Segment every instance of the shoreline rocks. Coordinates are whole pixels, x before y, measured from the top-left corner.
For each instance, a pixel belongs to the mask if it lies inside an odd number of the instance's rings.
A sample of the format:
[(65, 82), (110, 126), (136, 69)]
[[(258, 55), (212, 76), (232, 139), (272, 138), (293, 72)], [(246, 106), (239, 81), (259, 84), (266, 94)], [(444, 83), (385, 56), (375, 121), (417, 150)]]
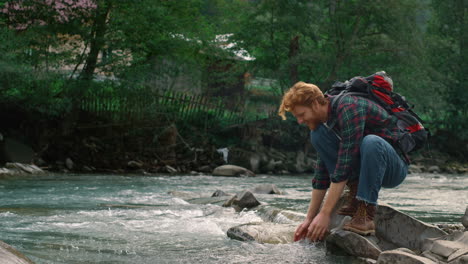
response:
[[(425, 223), (387, 205), (380, 205), (377, 209), (375, 220), (376, 228), (376, 236), (361, 236), (352, 232), (342, 230), (342, 226), (350, 220), (350, 216), (341, 216), (333, 213), (330, 226), (331, 231), (325, 240), (327, 250), (342, 252), (363, 260), (367, 263), (385, 264), (390, 263), (427, 264), (431, 263), (444, 264), (457, 264), (468, 263), (468, 227), (464, 231), (456, 230), (449, 234), (436, 226)], [(292, 243), (295, 230), (305, 217), (305, 214), (284, 210), (259, 203), (252, 207), (264, 222), (254, 222), (231, 227), (226, 234), (229, 238), (244, 241), (255, 241), (259, 243), (277, 244), (286, 243)], [(230, 196), (213, 197), (220, 200), (215, 204), (220, 204), (221, 200), (228, 200)], [(248, 191), (243, 191), (251, 199), (257, 201), (252, 193)], [(468, 217), (468, 206), (465, 213), (461, 220), (465, 222)], [(340, 207), (344, 199), (341, 199), (335, 210)], [(224, 205), (236, 207), (226, 202)], [(233, 195), (230, 200), (238, 197)]]
[(4, 168), (0, 168), (0, 177), (5, 176), (25, 175), (29, 175), (44, 174), (45, 172), (41, 169), (35, 165), (31, 164), (15, 163), (6, 163)]

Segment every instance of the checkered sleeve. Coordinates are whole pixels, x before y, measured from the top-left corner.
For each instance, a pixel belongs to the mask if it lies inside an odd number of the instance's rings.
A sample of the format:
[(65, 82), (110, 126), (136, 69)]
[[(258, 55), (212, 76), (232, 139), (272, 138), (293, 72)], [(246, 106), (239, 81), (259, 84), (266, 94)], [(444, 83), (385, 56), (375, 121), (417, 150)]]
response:
[(318, 157), (317, 160), (315, 167), (315, 171), (314, 176), (312, 180), (312, 185), (314, 189), (328, 189), (330, 185), (330, 179), (329, 174), (327, 170), (323, 161)]

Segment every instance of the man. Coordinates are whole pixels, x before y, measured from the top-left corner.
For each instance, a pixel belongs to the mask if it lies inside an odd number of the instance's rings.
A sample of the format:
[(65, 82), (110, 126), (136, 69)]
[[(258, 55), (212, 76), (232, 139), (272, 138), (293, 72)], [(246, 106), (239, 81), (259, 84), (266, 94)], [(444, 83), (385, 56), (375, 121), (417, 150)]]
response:
[[(346, 184), (350, 189), (350, 198), (338, 214), (351, 215), (353, 219), (342, 228), (363, 235), (375, 234), (375, 229), (373, 220), (378, 198), (378, 194), (381, 187), (394, 188), (405, 179), (408, 167), (403, 156), (392, 147), (396, 142), (400, 132), (396, 124), (397, 119), (376, 103), (362, 97), (350, 95), (343, 96), (332, 105), (333, 97), (325, 96), (317, 86), (299, 81), (284, 94), (279, 111), (279, 115), (286, 119), (285, 112), (289, 111), (295, 116), (299, 124), (306, 124), (311, 130), (311, 141), (319, 156), (314, 177), (312, 181), (313, 188), (312, 195), (306, 218), (303, 223), (299, 225), (295, 233), (294, 240), (300, 240), (307, 237), (312, 241), (322, 240), (327, 233), (332, 211), (339, 199)], [(327, 199), (323, 200), (329, 188)]]

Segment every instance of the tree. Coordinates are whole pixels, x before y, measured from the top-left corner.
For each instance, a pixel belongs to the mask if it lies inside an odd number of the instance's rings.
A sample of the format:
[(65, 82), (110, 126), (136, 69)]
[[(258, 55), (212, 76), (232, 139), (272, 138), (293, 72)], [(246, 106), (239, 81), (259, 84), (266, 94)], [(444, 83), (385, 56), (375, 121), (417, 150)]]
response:
[(408, 63), (415, 64), (419, 58), (419, 49), (422, 45), (420, 28), (414, 25), (420, 5), (413, 1), (385, 1), (371, 2), (362, 0), (348, 1), (302, 1), (298, 0), (284, 1), (263, 0), (248, 2), (239, 1), (244, 15), (240, 15), (237, 22), (242, 26), (237, 27), (236, 36), (256, 58), (256, 66), (263, 70), (260, 74), (279, 77), (283, 89), (297, 80), (302, 80), (317, 83), (324, 89), (335, 81), (349, 78), (356, 75), (369, 74), (382, 69), (400, 74)]
[(468, 138), (468, 133), (466, 132), (468, 128), (468, 94), (465, 90), (468, 79), (468, 34), (467, 30), (468, 22), (468, 1), (464, 0), (445, 1), (433, 0), (431, 3), (431, 17), (426, 41), (429, 45), (429, 50), (430, 54), (429, 59), (431, 64), (430, 72), (430, 76), (435, 85), (439, 86), (440, 91), (437, 97), (445, 99), (446, 103), (443, 108), (445, 111), (438, 111), (440, 120), (444, 123), (449, 130), (453, 131), (456, 136), (463, 138)]

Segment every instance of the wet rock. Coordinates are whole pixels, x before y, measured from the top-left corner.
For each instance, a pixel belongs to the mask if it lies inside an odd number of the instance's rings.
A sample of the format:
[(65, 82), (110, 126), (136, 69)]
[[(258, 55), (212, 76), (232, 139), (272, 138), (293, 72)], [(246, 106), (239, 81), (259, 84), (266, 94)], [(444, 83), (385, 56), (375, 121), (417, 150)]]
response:
[(448, 263), (451, 264), (467, 264), (468, 262), (468, 255), (464, 255), (460, 257), (455, 260), (454, 260)]
[(467, 208), (466, 208), (464, 216), (462, 218), (461, 222), (464, 227), (468, 229), (468, 205)]
[(433, 239), (426, 239), (423, 249), (430, 252), (433, 255), (437, 255), (436, 258), (444, 261), (445, 262), (450, 262), (456, 260), (464, 255), (468, 255), (468, 231), (463, 232), (459, 231), (439, 238)]
[(252, 154), (249, 160), (250, 164), (250, 167), (253, 172), (258, 172), (259, 170), (261, 159), (260, 155), (259, 155), (255, 153), (253, 154)]
[(439, 166), (433, 165), (435, 166), (430, 166), (427, 170), (428, 172), (433, 173), (440, 173), (440, 171), (441, 171)]
[(282, 194), (282, 192), (278, 189), (276, 185), (272, 184), (263, 184), (255, 187), (252, 191), (253, 193), (262, 194)]
[(376, 260), (368, 258), (364, 258), (358, 257), (356, 261), (353, 261), (353, 264), (376, 264), (377, 262)]
[(31, 264), (35, 263), (33, 262), (21, 253), (14, 248), (7, 244), (1, 241), (0, 242), (0, 259), (2, 264)]
[(67, 169), (72, 170), (74, 166), (74, 165), (73, 161), (69, 158), (68, 157), (65, 161), (65, 165)]
[(381, 250), (375, 242), (370, 239), (352, 232), (341, 230), (334, 230), (326, 237), (326, 242), (337, 246), (344, 250), (347, 253), (351, 255), (366, 258), (377, 259), (381, 252)]
[(239, 166), (233, 165), (223, 165), (214, 169), (212, 173), (213, 176), (223, 176), (238, 177), (242, 176), (247, 177), (254, 177), (255, 175), (253, 172), (245, 168)]
[(35, 165), (26, 164), (18, 163), (7, 163), (6, 162), (5, 167), (11, 170), (17, 170), (20, 172), (18, 173), (25, 172), (31, 174), (39, 174), (44, 173), (44, 171)]
[(228, 196), (232, 196), (228, 194), (221, 190), (216, 190), (212, 195), (211, 197), (215, 197)]
[(243, 241), (256, 241), (260, 243), (277, 244), (289, 243), (293, 242), (293, 237), (297, 224), (280, 224), (265, 222), (260, 223), (251, 223), (237, 226), (230, 228), (227, 232), (228, 237), (238, 240)]
[(231, 206), (237, 211), (241, 211), (246, 208), (246, 209), (250, 209), (259, 205), (260, 205), (260, 203), (250, 191), (245, 191), (239, 195), (236, 195), (232, 200)]
[(374, 220), (376, 228), (376, 236), (380, 239), (385, 240), (399, 247), (410, 248), (408, 249), (418, 250), (422, 248), (423, 243), (426, 238), (436, 238), (447, 234), (445, 232), (435, 226), (427, 224), (388, 206), (380, 205), (377, 209), (376, 215)]
[(274, 207), (273, 207), (266, 205), (262, 205), (257, 208), (257, 212), (261, 218), (265, 221), (270, 222), (288, 224), (293, 223), (297, 223), (301, 222), (305, 219), (306, 215), (306, 214), (281, 209)]
[(144, 166), (143, 165), (141, 162), (133, 161), (129, 161), (127, 164), (127, 168), (135, 170), (140, 169)]
[(0, 168), (0, 177), (1, 175), (6, 176), (10, 175), (15, 174), (16, 171), (13, 171), (6, 168)]
[(437, 263), (430, 259), (407, 252), (409, 251), (398, 249), (394, 249), (396, 250), (391, 250), (382, 252), (379, 256), (377, 260), (377, 264), (393, 264), (397, 263), (412, 264), (437, 264)]
[(173, 174), (175, 174), (179, 171), (171, 166), (167, 165), (164, 167), (164, 170), (168, 173)]

